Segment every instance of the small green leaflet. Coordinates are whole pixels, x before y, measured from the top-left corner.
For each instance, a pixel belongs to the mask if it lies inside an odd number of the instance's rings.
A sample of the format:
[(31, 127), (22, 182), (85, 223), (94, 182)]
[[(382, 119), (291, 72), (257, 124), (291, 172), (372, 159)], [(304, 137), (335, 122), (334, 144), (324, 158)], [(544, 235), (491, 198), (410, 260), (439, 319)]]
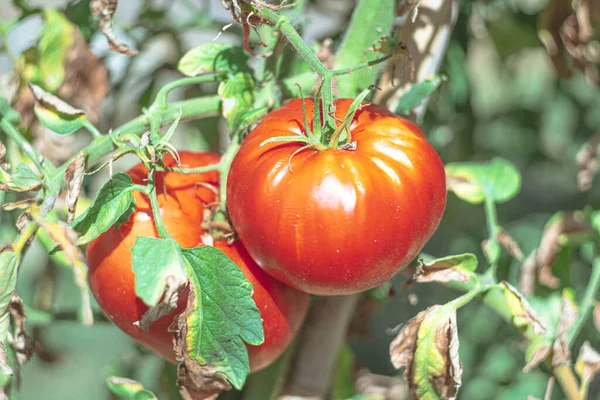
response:
[(170, 276), (175, 277), (175, 280), (185, 283), (187, 282), (187, 278), (180, 246), (171, 238), (165, 239), (161, 239), (146, 237), (138, 237), (132, 250), (133, 256), (133, 267), (136, 277), (136, 293), (139, 298), (143, 300), (146, 305), (153, 306), (157, 305), (164, 293), (167, 285), (167, 278)]
[(67, 135), (76, 131), (86, 124), (87, 119), (84, 111), (73, 107), (59, 98), (45, 91), (40, 87), (30, 83), (29, 87), (36, 101), (34, 111), (37, 117), (42, 124), (49, 129), (58, 134)]
[[(0, 253), (0, 343), (4, 343), (6, 340), (9, 327), (9, 314), (8, 309), (12, 295), (15, 290), (17, 279), (17, 271), (18, 259), (16, 254), (13, 249), (9, 247), (4, 247)], [(0, 361), (0, 370), (5, 371), (9, 369), (9, 365), (3, 365), (1, 358)]]
[(265, 340), (260, 313), (252, 298), (253, 288), (237, 265), (219, 250), (210, 246), (202, 246), (190, 249), (182, 249), (185, 265), (193, 288), (190, 292), (190, 296), (195, 296), (195, 308), (186, 319), (188, 327), (186, 341), (189, 357), (202, 365), (208, 364), (218, 374), (224, 375), (236, 389), (241, 389), (250, 370), (248, 356), (244, 343), (259, 345)]
[(440, 85), (447, 78), (437, 75), (432, 78), (415, 84), (398, 100), (395, 111), (398, 114), (408, 115), (413, 109), (421, 105)]
[(0, 190), (4, 191), (19, 192), (37, 191), (43, 186), (43, 182), (31, 168), (24, 164), (19, 164), (16, 168), (15, 172), (11, 175), (0, 167)]
[(222, 100), (222, 114), (227, 119), (230, 132), (240, 126), (241, 120), (245, 120), (253, 114), (248, 111), (253, 107), (254, 97), (254, 82), (252, 76), (247, 73), (239, 73), (220, 83), (218, 90), (218, 94)]
[(190, 77), (205, 73), (216, 73), (226, 75), (233, 75), (239, 72), (251, 72), (247, 65), (248, 57), (243, 48), (229, 44), (221, 43), (208, 43), (189, 50), (180, 60), (178, 64), (178, 70), (183, 74)]
[(461, 199), (472, 204), (481, 204), (487, 198), (497, 203), (503, 203), (512, 199), (518, 194), (521, 188), (521, 175), (518, 169), (510, 162), (501, 158), (493, 158), (490, 162), (484, 163), (477, 163), (467, 162), (446, 164), (445, 168), (447, 177), (448, 186), (448, 190), (452, 191)]
[(89, 208), (77, 218), (73, 223), (73, 227), (83, 235), (77, 240), (77, 245), (86, 244), (93, 240), (106, 231), (114, 224), (121, 219), (125, 212), (131, 212), (133, 199), (131, 192), (133, 185), (131, 178), (126, 173), (116, 173), (100, 190), (97, 196)]
[(107, 386), (111, 392), (123, 398), (133, 400), (158, 400), (158, 398), (150, 391), (144, 388), (142, 384), (136, 381), (126, 378), (116, 377), (114, 376), (107, 379)]

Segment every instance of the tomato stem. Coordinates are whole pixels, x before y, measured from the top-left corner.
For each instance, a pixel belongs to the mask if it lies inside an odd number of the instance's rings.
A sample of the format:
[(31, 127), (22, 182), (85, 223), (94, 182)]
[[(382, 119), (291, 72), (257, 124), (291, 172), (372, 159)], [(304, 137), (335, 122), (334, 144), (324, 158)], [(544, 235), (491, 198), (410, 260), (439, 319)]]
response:
[(148, 171), (148, 184), (146, 193), (149, 196), (152, 210), (155, 226), (161, 238), (165, 239), (169, 237), (169, 235), (163, 222), (160, 213), (160, 209), (159, 205), (156, 191), (155, 178), (155, 168), (151, 165)]
[(43, 158), (16, 128), (11, 124), (7, 118), (2, 118), (0, 122), (0, 127), (18, 146), (23, 152), (32, 162), (40, 173), (46, 173), (51, 172), (55, 169), (51, 164), (42, 162)]

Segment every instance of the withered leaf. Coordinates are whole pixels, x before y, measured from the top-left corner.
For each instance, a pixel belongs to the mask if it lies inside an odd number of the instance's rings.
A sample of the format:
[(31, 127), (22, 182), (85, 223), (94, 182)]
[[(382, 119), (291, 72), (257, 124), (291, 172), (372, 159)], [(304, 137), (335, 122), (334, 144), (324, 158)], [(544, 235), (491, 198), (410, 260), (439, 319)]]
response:
[(600, 303), (598, 302), (596, 302), (596, 303), (593, 310), (593, 322), (595, 327), (598, 332), (600, 332)]
[(75, 281), (79, 288), (81, 293), (81, 302), (83, 321), (86, 325), (93, 325), (93, 313), (91, 307), (89, 288), (87, 281), (87, 268), (85, 264), (85, 259), (82, 251), (76, 244), (78, 234), (69, 226), (62, 221), (51, 222), (41, 217), (37, 206), (33, 205), (29, 212), (34, 222), (47, 232), (54, 242), (57, 243), (64, 252), (72, 267)]
[(6, 160), (6, 148), (4, 144), (0, 141), (0, 164), (3, 164)]
[(540, 336), (539, 338), (531, 342), (527, 349), (526, 354), (526, 359), (527, 363), (523, 369), (524, 372), (528, 372), (539, 365), (547, 359), (551, 355), (552, 344), (547, 341), (546, 339)]
[(499, 244), (514, 258), (522, 262), (524, 257), (522, 250), (518, 244), (510, 234), (506, 230), (502, 229), (498, 232), (496, 239), (497, 238)]
[(586, 191), (591, 190), (593, 178), (598, 171), (598, 151), (600, 147), (600, 131), (597, 131), (590, 139), (585, 142), (577, 153), (576, 158), (579, 170), (577, 180), (578, 178), (578, 186), (580, 191)]
[(458, 355), (459, 342), (456, 326), (456, 310), (453, 306), (447, 305), (443, 306), (435, 305), (419, 313), (404, 326), (390, 345), (390, 355), (392, 363), (396, 368), (405, 368), (405, 378), (409, 384), (411, 392), (416, 399), (432, 398), (431, 396), (452, 400), (456, 398), (461, 385), (462, 367)]
[(31, 356), (34, 352), (36, 347), (35, 341), (25, 332), (24, 324), (26, 317), (22, 301), (20, 297), (15, 293), (13, 293), (9, 307), (9, 311), (15, 327), (12, 338), (10, 341), (12, 347), (16, 355), (19, 364), (23, 364), (28, 361)]
[(81, 191), (85, 169), (85, 157), (83, 153), (79, 153), (77, 157), (69, 164), (66, 170), (64, 179), (67, 185), (67, 189), (65, 201), (67, 206), (68, 214), (67, 224), (71, 225), (73, 221), (75, 214), (77, 202)]
[(600, 355), (591, 345), (589, 341), (585, 341), (580, 350), (575, 366), (575, 371), (581, 379), (584, 385), (589, 385), (589, 384), (600, 370)]
[(26, 199), (17, 202), (7, 203), (2, 205), (2, 209), (3, 209), (7, 211), (11, 211), (17, 209), (26, 209), (32, 204), (36, 203), (36, 201), (32, 199)]
[(232, 388), (225, 377), (220, 374), (216, 373), (215, 368), (208, 364), (202, 365), (196, 360), (191, 359), (188, 352), (186, 339), (187, 335), (187, 319), (195, 311), (195, 298), (193, 285), (190, 285), (190, 291), (186, 308), (182, 314), (181, 313), (168, 330), (174, 333), (174, 347), (177, 363), (178, 361), (178, 384), (180, 388), (180, 393), (184, 400), (196, 400), (209, 398)]
[(166, 279), (166, 283), (163, 297), (159, 303), (154, 306), (149, 308), (143, 315), (141, 319), (136, 323), (142, 330), (147, 331), (155, 321), (164, 316), (172, 313), (176, 309), (181, 292), (187, 283), (187, 280), (182, 280), (178, 277), (170, 275)]
[(567, 334), (577, 319), (578, 315), (577, 306), (570, 291), (564, 290), (563, 292), (559, 320), (556, 333), (556, 339), (553, 345), (553, 354), (552, 365), (557, 366), (563, 364), (571, 364), (571, 354), (570, 349), (567, 343)]
[(100, 19), (100, 26), (103, 33), (107, 38), (110, 50), (129, 56), (137, 54), (137, 50), (133, 49), (122, 43), (120, 41), (117, 37), (114, 31), (114, 23), (113, 19), (117, 8), (118, 2), (117, 0), (92, 0), (90, 3), (90, 8), (93, 16)]
[(61, 114), (71, 117), (81, 116), (86, 115), (84, 111), (76, 108), (65, 102), (59, 98), (45, 91), (40, 87), (32, 83), (28, 83), (29, 88), (36, 102), (44, 108), (48, 109)]
[(546, 332), (546, 329), (536, 315), (533, 309), (523, 294), (522, 294), (508, 282), (504, 281), (500, 283), (504, 288), (505, 299), (513, 317), (512, 323), (519, 329), (526, 330), (530, 327), (532, 328), (534, 333), (540, 335)]
[(427, 262), (420, 259), (413, 279), (417, 282), (443, 282), (458, 281), (466, 283), (474, 276), (473, 272), (477, 266), (477, 259), (475, 255), (470, 253), (446, 257)]
[(539, 246), (526, 258), (521, 267), (519, 279), (519, 288), (524, 295), (530, 295), (534, 293), (536, 278), (541, 279), (541, 283), (556, 287), (558, 280), (552, 273), (552, 267), (558, 254), (562, 247), (560, 239), (563, 235), (573, 233), (584, 232), (590, 229), (584, 218), (575, 213), (568, 212), (560, 214), (556, 219), (550, 221), (545, 228), (541, 238)]

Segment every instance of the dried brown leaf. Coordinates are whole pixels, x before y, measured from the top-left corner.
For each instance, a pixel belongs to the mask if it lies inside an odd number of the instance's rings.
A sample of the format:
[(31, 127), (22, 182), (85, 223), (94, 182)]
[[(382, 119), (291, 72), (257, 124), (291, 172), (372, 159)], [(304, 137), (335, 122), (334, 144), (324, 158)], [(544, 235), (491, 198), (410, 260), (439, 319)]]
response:
[(110, 50), (129, 56), (137, 54), (137, 50), (133, 49), (122, 43), (120, 41), (117, 37), (114, 31), (114, 23), (113, 19), (117, 8), (118, 2), (117, 0), (92, 0), (90, 3), (90, 7), (92, 15), (100, 20), (100, 26), (103, 33), (107, 38)]
[(180, 388), (180, 393), (183, 399), (188, 400), (198, 400), (212, 398), (217, 395), (232, 388), (225, 377), (217, 373), (215, 368), (208, 364), (202, 365), (196, 360), (191, 359), (187, 350), (187, 318), (194, 312), (195, 306), (195, 299), (194, 288), (191, 284), (186, 308), (173, 323), (169, 329), (174, 335), (174, 347), (177, 363), (178, 361), (178, 384)]
[(523, 367), (523, 372), (527, 373), (539, 365), (547, 359), (551, 355), (551, 351), (552, 347), (549, 343), (542, 343), (534, 348), (531, 355), (527, 355), (528, 360), (527, 364)]
[(442, 282), (459, 281), (465, 283), (469, 281), (473, 275), (472, 271), (476, 268), (477, 260), (475, 256), (471, 254), (466, 254), (458, 256), (452, 256), (439, 259), (426, 263), (420, 258), (414, 275), (412, 279), (417, 282)]
[(513, 324), (517, 327), (523, 329), (527, 329), (528, 325), (532, 327), (534, 333), (540, 335), (545, 333), (546, 329), (536, 315), (535, 312), (523, 294), (521, 293), (509, 283), (505, 281), (499, 283), (505, 288), (504, 292), (506, 301), (510, 311), (513, 316)]
[[(423, 393), (423, 380), (427, 385), (431, 385), (439, 397), (450, 400), (455, 399), (461, 385), (462, 367), (458, 354), (459, 343), (456, 325), (456, 309), (448, 309), (443, 306), (435, 305), (419, 313), (404, 326), (390, 345), (390, 355), (392, 363), (396, 368), (405, 368), (405, 378), (409, 384), (412, 394), (419, 400), (424, 395), (433, 393)], [(418, 380), (414, 378), (416, 369), (426, 369), (418, 375), (426, 375)], [(425, 353), (421, 352), (420, 357), (425, 359), (415, 359), (422, 345)], [(433, 343), (427, 342), (427, 338), (431, 336), (431, 330), (433, 330)]]
[(514, 258), (520, 261), (523, 261), (524, 257), (523, 253), (519, 245), (509, 233), (506, 230), (502, 229), (497, 233), (497, 239), (500, 245)]
[(19, 233), (22, 233), (25, 228), (27, 227), (30, 222), (30, 218), (28, 213), (24, 212), (17, 219), (15, 225)]
[(374, 374), (362, 368), (357, 374), (355, 385), (357, 393), (364, 396), (391, 400), (396, 399), (404, 399), (409, 398), (409, 391), (407, 383), (399, 377)]
[(85, 115), (85, 112), (72, 106), (66, 102), (55, 96), (45, 91), (40, 87), (32, 83), (28, 83), (28, 86), (36, 102), (43, 107), (68, 116), (80, 116)]
[(562, 247), (560, 239), (564, 234), (583, 232), (589, 230), (585, 220), (574, 213), (564, 213), (561, 217), (547, 225), (542, 235), (539, 246), (526, 258), (521, 267), (519, 281), (519, 288), (524, 295), (529, 295), (534, 294), (536, 278), (542, 283), (552, 288), (557, 287), (558, 279), (552, 273), (552, 266), (555, 262), (556, 256)]
[(571, 364), (571, 354), (570, 349), (567, 343), (567, 334), (577, 319), (578, 315), (577, 305), (569, 295), (563, 292), (559, 320), (556, 332), (556, 339), (553, 345), (553, 353), (552, 366), (555, 367), (562, 364)]
[(70, 225), (73, 221), (75, 215), (77, 202), (81, 191), (85, 169), (85, 157), (83, 153), (79, 153), (78, 155), (68, 166), (65, 173), (64, 179), (66, 183), (66, 196), (65, 201), (68, 212), (67, 224)]
[(15, 353), (19, 364), (23, 364), (27, 362), (36, 349), (36, 342), (25, 332), (24, 325), (26, 317), (24, 310), (22, 301), (16, 293), (13, 293), (9, 306), (9, 311), (15, 327), (11, 341), (10, 339), (11, 346)]
[(162, 299), (158, 304), (150, 308), (145, 312), (140, 320), (136, 323), (142, 330), (147, 331), (155, 321), (164, 316), (172, 313), (177, 307), (181, 291), (185, 288), (188, 281), (171, 275), (166, 278), (165, 289)]
[(593, 322), (596, 329), (596, 330), (600, 332), (600, 303), (598, 302), (596, 302), (596, 303), (593, 310)]
[(6, 160), (6, 148), (4, 144), (0, 141), (0, 164), (3, 164)]
[(584, 143), (578, 152), (576, 158), (579, 170), (578, 175), (578, 186), (580, 191), (586, 191), (591, 190), (593, 178), (598, 171), (599, 166), (598, 163), (598, 151), (600, 147), (600, 131), (597, 131), (589, 140)]
[(600, 370), (600, 355), (591, 345), (587, 340), (580, 349), (578, 357), (575, 366), (575, 370), (583, 382), (589, 384)]
[(17, 202), (7, 203), (2, 205), (2, 209), (7, 210), (5, 211), (10, 211), (18, 209), (26, 209), (32, 204), (36, 203), (36, 201), (32, 199), (26, 199)]

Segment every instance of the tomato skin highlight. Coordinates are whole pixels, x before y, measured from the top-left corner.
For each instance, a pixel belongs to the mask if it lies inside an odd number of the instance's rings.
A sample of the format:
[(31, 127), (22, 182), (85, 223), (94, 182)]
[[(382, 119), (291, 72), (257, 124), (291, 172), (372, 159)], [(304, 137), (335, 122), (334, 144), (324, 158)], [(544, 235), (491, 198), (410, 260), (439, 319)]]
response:
[[(170, 362), (176, 362), (173, 350), (173, 334), (167, 331), (176, 316), (184, 310), (189, 292), (187, 288), (182, 291), (175, 313), (159, 318), (146, 333), (135, 324), (149, 308), (135, 294), (135, 275), (133, 271), (131, 250), (138, 236), (160, 237), (155, 227), (148, 197), (140, 192), (133, 192), (136, 208), (128, 220), (117, 228), (113, 226), (88, 245), (86, 256), (88, 267), (88, 278), (93, 295), (108, 318), (128, 335)], [(266, 340), (261, 346), (247, 346), (252, 372), (262, 369), (277, 359), (287, 347), (299, 329), (308, 309), (309, 296), (280, 283), (263, 272), (254, 262), (239, 242), (230, 244), (218, 241), (214, 245), (234, 261), (254, 287), (254, 299), (261, 313)], [(218, 173), (212, 171), (208, 173), (185, 175), (174, 172), (157, 172), (156, 181), (160, 211), (165, 226), (171, 237), (184, 247), (191, 248), (202, 244), (202, 236), (205, 232), (201, 227), (204, 205), (218, 200), (216, 193), (203, 185), (197, 186), (196, 181), (218, 187)], [(180, 152), (182, 167), (187, 168), (201, 167), (219, 162), (220, 157), (212, 153)], [(135, 183), (142, 184), (147, 175), (147, 170), (141, 163), (127, 171)], [(165, 156), (165, 165), (172, 168), (176, 165), (171, 156)], [(163, 182), (166, 182), (166, 195), (163, 189)]]
[[(227, 189), (229, 217), (240, 239), (250, 254), (267, 273), (292, 287), (315, 295), (346, 295), (364, 291), (382, 284), (413, 259), (438, 227), (445, 207), (446, 197), (446, 181), (443, 163), (416, 125), (377, 106), (365, 105), (357, 112), (350, 128), (352, 145), (347, 149), (325, 149), (303, 148), (307, 144), (300, 142), (273, 142), (260, 146), (267, 139), (282, 136), (304, 135), (301, 99), (295, 99), (269, 114), (246, 138), (233, 162), (229, 173)], [(336, 100), (336, 118), (342, 121), (352, 101), (351, 99)], [(313, 114), (313, 99), (305, 99), (308, 116)]]

